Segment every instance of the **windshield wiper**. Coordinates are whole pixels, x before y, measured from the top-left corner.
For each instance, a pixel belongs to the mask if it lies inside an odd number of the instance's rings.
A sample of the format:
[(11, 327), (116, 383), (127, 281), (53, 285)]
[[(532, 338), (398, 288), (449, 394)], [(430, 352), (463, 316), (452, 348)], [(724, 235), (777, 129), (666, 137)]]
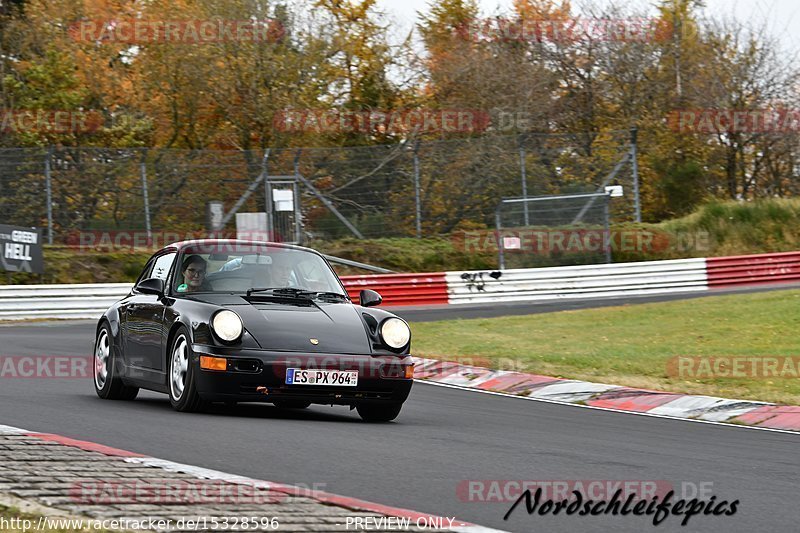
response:
[(267, 292), (271, 292), (278, 295), (286, 295), (295, 296), (299, 294), (297, 293), (307, 292), (300, 289), (295, 288), (281, 287), (267, 287), (263, 288), (251, 288), (246, 291), (246, 295), (249, 297), (252, 293)]
[(345, 300), (349, 299), (346, 295), (339, 293), (323, 291), (319, 292), (312, 293), (317, 297), (334, 297), (338, 299)]
[(290, 296), (300, 298), (331, 297), (347, 300), (346, 296), (340, 293), (321, 291), (313, 291), (291, 287), (274, 287), (272, 288), (254, 288), (248, 289), (246, 293), (248, 297), (253, 293), (262, 292), (270, 292), (275, 295), (282, 296)]

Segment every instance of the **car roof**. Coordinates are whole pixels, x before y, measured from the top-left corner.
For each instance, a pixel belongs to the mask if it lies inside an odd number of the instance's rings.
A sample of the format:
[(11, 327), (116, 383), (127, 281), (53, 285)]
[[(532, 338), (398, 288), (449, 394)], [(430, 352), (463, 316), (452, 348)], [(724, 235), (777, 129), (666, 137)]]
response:
[(207, 245), (233, 245), (256, 246), (263, 246), (290, 249), (301, 251), (306, 251), (321, 255), (318, 251), (309, 248), (290, 244), (264, 241), (233, 239), (194, 239), (175, 242), (163, 247), (159, 252), (168, 250), (181, 251), (187, 247), (200, 244)]

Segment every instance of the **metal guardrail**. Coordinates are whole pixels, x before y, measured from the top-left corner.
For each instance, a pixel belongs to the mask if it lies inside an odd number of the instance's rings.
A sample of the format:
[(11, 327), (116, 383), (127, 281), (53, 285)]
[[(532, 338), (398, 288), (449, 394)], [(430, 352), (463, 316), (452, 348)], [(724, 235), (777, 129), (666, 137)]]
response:
[[(800, 280), (800, 252), (706, 259), (688, 259), (663, 261), (495, 271), (476, 271), (358, 276), (343, 276), (343, 281), (351, 297), (357, 302), (360, 289), (374, 289), (382, 294), (385, 305), (413, 305), (495, 303), (655, 294), (694, 291), (706, 291), (712, 288)], [(133, 285), (127, 283), (111, 284), (43, 285), (0, 286), (0, 320), (16, 320), (38, 318), (99, 318), (105, 309), (128, 293)]]
[(690, 291), (707, 291), (706, 259), (684, 259), (678, 260), (529, 269), (519, 269), (500, 271), (484, 271), (450, 272), (446, 274), (450, 304), (517, 302), (574, 298), (610, 297), (628, 295), (640, 295)]
[(714, 258), (708, 258), (708, 283), (711, 288), (720, 288), (783, 282), (800, 281), (800, 252), (788, 252), (786, 253), (762, 254), (755, 255)]
[[(128, 294), (132, 286), (129, 282), (117, 284), (35, 285), (0, 286), (0, 320), (24, 320), (40, 318), (53, 318), (98, 319), (108, 307)], [(447, 286), (442, 272), (437, 274), (410, 274), (367, 276), (342, 276), (343, 282), (352, 299), (357, 302), (360, 290), (368, 288), (379, 291), (384, 298), (385, 305), (421, 305), (434, 303), (447, 304)]]
[[(0, 286), (0, 320), (26, 320), (40, 318), (59, 318), (92, 319), (99, 318), (106, 309), (129, 293), (133, 283), (112, 283), (110, 284), (61, 284), (39, 285)], [(363, 263), (326, 255), (325, 257), (331, 262), (378, 272), (384, 274), (390, 274), (394, 271)], [(356, 289), (354, 299), (358, 297)]]
[(379, 292), (383, 298), (383, 305), (391, 306), (396, 305), (417, 305), (448, 304), (448, 286), (445, 273), (415, 273), (413, 274), (402, 274), (367, 276), (345, 276), (341, 278), (352, 300), (358, 302), (359, 292), (363, 289), (370, 289)]
[(132, 283), (115, 283), (113, 284), (67, 284), (0, 286), (0, 320), (19, 320), (41, 318), (99, 318), (108, 307), (126, 295), (132, 287)]

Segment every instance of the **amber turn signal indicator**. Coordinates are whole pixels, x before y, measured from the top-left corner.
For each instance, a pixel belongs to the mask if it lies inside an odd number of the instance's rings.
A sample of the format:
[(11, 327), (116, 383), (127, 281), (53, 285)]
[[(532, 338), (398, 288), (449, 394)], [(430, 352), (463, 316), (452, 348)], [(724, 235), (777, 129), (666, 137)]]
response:
[(202, 369), (209, 370), (219, 370), (223, 371), (227, 369), (227, 360), (223, 358), (207, 356), (200, 356), (200, 365)]
[(414, 375), (414, 364), (405, 367), (405, 378), (408, 379), (413, 379)]

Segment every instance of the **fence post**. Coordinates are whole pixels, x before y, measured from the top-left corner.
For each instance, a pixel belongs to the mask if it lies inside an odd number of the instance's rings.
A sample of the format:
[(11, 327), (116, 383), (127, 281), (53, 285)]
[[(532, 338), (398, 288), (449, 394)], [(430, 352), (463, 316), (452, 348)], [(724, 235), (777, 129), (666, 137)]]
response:
[(146, 165), (147, 150), (143, 150), (140, 165), (140, 173), (144, 206), (145, 222), (145, 226), (147, 237), (147, 241), (150, 246), (152, 243), (152, 234), (148, 187)]
[(51, 165), (51, 161), (53, 152), (53, 147), (51, 144), (48, 148), (45, 161), (46, 194), (48, 229), (48, 244), (53, 245), (53, 224), (52, 201)]
[(505, 270), (505, 260), (504, 253), (503, 240), (501, 236), (501, 217), (500, 210), (503, 204), (502, 200), (496, 210), (495, 214), (496, 234), (498, 249), (499, 266), (499, 270)]
[(609, 210), (610, 194), (606, 193), (604, 200), (604, 218), (605, 234), (606, 238), (604, 240), (606, 263), (609, 264), (612, 262), (612, 247), (613, 237), (610, 230), (610, 215)]
[[(267, 178), (263, 170), (256, 179), (249, 185), (247, 190), (243, 193), (231, 209), (224, 215), (223, 219), (220, 223), (220, 229), (223, 229), (231, 219), (245, 203), (252, 193), (256, 191), (262, 180)], [(270, 149), (267, 149), (264, 155), (265, 159), (269, 157)]]
[(422, 234), (421, 225), (421, 208), (420, 185), (420, 169), (418, 152), (419, 146), (419, 142), (417, 139), (414, 144), (413, 153), (414, 177), (415, 201), (415, 211), (416, 233), (416, 238), (421, 238)]
[(300, 195), (297, 177), (300, 173), (299, 164), (300, 158), (302, 153), (302, 149), (298, 149), (294, 161), (294, 166), (295, 180), (293, 184), (294, 206), (295, 238), (295, 242), (302, 245), (302, 232), (301, 227), (302, 223), (301, 218), (302, 217), (300, 205)]
[(631, 146), (632, 168), (634, 193), (635, 213), (635, 220), (637, 223), (641, 223), (641, 214), (640, 199), (639, 184), (638, 161), (638, 128), (634, 127), (631, 131)]
[(262, 168), (261, 173), (264, 178), (265, 208), (266, 218), (266, 223), (267, 239), (271, 242), (275, 242), (276, 230), (275, 232), (273, 217), (274, 218), (272, 196), (272, 187), (269, 180), (268, 167), (268, 160), (270, 149), (266, 149), (262, 158)]
[[(528, 199), (527, 190), (526, 163), (526, 153), (524, 145), (524, 134), (519, 136), (519, 148), (520, 164), (521, 176), (522, 196), (524, 199)], [(524, 202), (524, 223), (526, 227), (530, 225), (529, 216), (529, 207), (527, 202)]]

